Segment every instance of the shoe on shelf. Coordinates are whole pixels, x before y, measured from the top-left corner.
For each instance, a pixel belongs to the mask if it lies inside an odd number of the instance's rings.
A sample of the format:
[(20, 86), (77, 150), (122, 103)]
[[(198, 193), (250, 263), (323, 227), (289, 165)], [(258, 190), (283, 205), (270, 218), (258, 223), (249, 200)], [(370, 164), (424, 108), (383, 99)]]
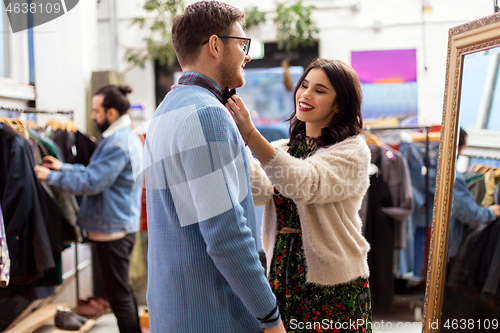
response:
[(102, 307), (107, 311), (105, 312), (111, 312), (111, 307), (109, 301), (103, 298), (95, 297), (96, 296), (91, 296), (90, 298), (89, 296), (86, 302), (91, 305), (99, 308)]
[(71, 313), (72, 316), (76, 318), (76, 319), (82, 323), (82, 325), (86, 323), (88, 319), (89, 318), (80, 315), (74, 312), (70, 309)]
[(110, 307), (109, 309), (104, 305), (100, 302), (95, 299), (91, 299), (83, 300), (79, 299), (77, 307), (73, 309), (73, 312), (85, 317), (95, 319), (106, 313), (110, 311)]
[(75, 313), (69, 308), (64, 308), (58, 307), (54, 318), (55, 326), (62, 329), (67, 330), (79, 330), (83, 325), (86, 320), (86, 318), (84, 322), (77, 318)]

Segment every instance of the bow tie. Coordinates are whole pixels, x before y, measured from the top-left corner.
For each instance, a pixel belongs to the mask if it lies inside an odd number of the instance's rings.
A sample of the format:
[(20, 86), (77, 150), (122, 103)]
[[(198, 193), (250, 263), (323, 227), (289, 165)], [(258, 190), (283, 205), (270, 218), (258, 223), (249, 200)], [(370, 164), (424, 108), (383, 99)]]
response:
[(223, 97), (223, 101), (221, 102), (225, 105), (228, 99), (235, 94), (236, 94), (236, 90), (235, 88), (231, 89), (230, 90), (227, 86), (224, 90)]

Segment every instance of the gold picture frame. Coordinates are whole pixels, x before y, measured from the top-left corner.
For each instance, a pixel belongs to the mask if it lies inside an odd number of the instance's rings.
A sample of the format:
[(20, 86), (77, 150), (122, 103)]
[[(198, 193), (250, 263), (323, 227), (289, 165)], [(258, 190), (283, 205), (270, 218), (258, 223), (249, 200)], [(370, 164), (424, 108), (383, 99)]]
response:
[(471, 53), (487, 50), (500, 45), (500, 12), (450, 29), (448, 36), (448, 49), (443, 111), (437, 170), (435, 198), (434, 202), (432, 227), (429, 250), (424, 310), (423, 332), (439, 332), (442, 307), (447, 258), (449, 228), (455, 173), (455, 166), (457, 146), (457, 139), (459, 124), (459, 115), (462, 72), (464, 56)]

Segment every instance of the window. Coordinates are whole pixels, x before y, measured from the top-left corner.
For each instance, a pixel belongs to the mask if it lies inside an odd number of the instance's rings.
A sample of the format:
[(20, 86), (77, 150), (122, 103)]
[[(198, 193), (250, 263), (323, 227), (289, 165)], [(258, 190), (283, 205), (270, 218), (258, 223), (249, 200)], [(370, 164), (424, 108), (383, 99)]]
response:
[(6, 11), (2, 11), (0, 15), (0, 29), (1, 27), (0, 36), (0, 77), (11, 77), (10, 68), (10, 29), (6, 15)]
[(500, 112), (498, 112), (500, 105), (500, 84), (498, 84), (498, 78), (500, 74), (500, 46), (486, 51), (467, 54), (464, 59), (464, 64), (463, 68), (460, 107), (460, 121), (465, 130), (474, 128), (500, 131)]
[[(256, 125), (267, 124), (277, 124), (281, 123), (289, 117), (294, 109), (294, 99), (293, 92), (288, 92), (283, 83), (284, 68), (280, 67), (266, 68), (245, 69), (244, 74), (246, 82), (243, 88), (237, 89), (238, 94), (239, 94), (252, 114)], [(301, 66), (293, 66), (289, 68), (290, 74), (293, 80), (293, 88), (296, 85), (304, 70)]]

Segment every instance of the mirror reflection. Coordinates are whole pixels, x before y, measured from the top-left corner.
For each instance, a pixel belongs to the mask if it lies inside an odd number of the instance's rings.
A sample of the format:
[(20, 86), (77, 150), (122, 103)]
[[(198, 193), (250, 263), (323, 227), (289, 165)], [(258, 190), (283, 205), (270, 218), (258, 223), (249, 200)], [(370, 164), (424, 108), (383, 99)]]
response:
[(457, 163), (453, 199), (452, 214), (450, 219), (445, 288), (443, 298), (443, 306), (440, 324), (442, 332), (453, 332), (464, 329), (476, 332), (483, 332), (499, 329), (500, 323), (500, 218), (499, 194), (500, 190), (500, 83), (498, 85), (500, 64), (500, 46), (488, 50), (465, 55), (463, 59), (463, 69), (459, 112), (460, 128), (458, 136)]

